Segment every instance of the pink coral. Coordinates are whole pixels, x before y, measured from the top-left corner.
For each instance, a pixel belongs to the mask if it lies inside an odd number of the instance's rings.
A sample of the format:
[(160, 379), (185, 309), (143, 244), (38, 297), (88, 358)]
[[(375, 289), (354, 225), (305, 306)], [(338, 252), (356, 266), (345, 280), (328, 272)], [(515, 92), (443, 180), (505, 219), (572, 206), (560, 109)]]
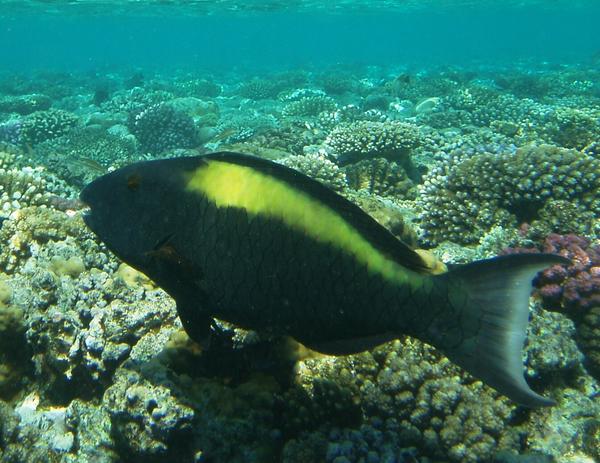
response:
[(543, 252), (559, 254), (571, 260), (571, 266), (556, 265), (540, 273), (534, 282), (545, 307), (551, 310), (563, 311), (575, 319), (581, 319), (592, 307), (600, 306), (600, 246), (591, 244), (587, 238), (571, 234), (565, 235), (549, 234), (539, 248), (509, 248), (503, 253), (532, 252)]

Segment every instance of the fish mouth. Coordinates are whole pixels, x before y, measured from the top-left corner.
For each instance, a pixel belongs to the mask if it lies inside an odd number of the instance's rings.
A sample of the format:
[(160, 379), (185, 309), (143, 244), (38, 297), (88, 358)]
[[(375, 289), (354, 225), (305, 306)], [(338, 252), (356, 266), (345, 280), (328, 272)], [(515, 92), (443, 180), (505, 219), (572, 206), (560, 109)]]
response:
[(91, 207), (87, 206), (82, 210), (82, 218), (84, 222), (89, 229), (93, 231), (94, 229), (94, 216), (93, 216)]
[(82, 213), (82, 217), (85, 224), (91, 229), (93, 229), (92, 223), (92, 209), (90, 196), (88, 187), (86, 187), (80, 192), (79, 199), (83, 203)]

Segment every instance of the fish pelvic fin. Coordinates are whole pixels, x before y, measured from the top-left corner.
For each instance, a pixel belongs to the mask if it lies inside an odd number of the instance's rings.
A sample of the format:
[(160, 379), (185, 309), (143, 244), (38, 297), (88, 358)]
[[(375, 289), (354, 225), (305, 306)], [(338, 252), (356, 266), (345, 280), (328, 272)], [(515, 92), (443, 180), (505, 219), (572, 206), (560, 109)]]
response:
[(442, 349), (451, 360), (501, 393), (518, 403), (531, 408), (554, 405), (553, 401), (537, 394), (529, 386), (524, 377), (522, 355), (529, 315), (529, 301), (533, 279), (538, 272), (552, 265), (569, 263), (567, 258), (549, 254), (518, 254), (497, 257), (468, 264), (436, 278), (445, 279), (448, 286), (448, 299), (452, 310), (458, 318), (457, 328), (461, 339), (453, 345), (436, 342), (435, 333), (430, 333), (433, 344)]

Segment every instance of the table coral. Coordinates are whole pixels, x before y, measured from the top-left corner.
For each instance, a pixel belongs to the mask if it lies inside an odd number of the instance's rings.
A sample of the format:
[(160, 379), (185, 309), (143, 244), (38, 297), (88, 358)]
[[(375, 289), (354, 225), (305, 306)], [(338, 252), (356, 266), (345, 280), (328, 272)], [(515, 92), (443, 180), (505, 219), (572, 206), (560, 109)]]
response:
[(283, 109), (282, 114), (288, 117), (296, 116), (311, 117), (317, 116), (322, 112), (335, 110), (336, 106), (335, 102), (332, 98), (322, 95), (316, 95), (314, 96), (309, 96), (301, 98), (301, 99), (289, 102)]
[(353, 123), (339, 125), (330, 133), (325, 142), (334, 154), (339, 164), (347, 164), (374, 157), (384, 157), (395, 161), (405, 160), (409, 155), (411, 150), (420, 144), (421, 138), (417, 125), (396, 121), (384, 122), (358, 121)]

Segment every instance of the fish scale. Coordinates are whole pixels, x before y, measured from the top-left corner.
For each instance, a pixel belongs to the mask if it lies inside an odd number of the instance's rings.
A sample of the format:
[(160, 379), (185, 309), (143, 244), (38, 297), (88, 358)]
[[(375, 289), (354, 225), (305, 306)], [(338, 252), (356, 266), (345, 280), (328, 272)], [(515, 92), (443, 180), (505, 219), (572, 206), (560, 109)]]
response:
[(203, 342), (209, 334), (213, 316), (248, 329), (288, 335), (318, 351), (338, 355), (359, 352), (407, 334), (435, 346), (457, 364), (517, 402), (533, 407), (553, 403), (530, 389), (523, 376), (521, 353), (525, 338), (531, 282), (536, 273), (549, 265), (567, 262), (563, 257), (544, 254), (509, 255), (472, 263), (435, 276), (418, 253), (399, 240), (358, 207), (312, 179), (293, 170), (268, 161), (234, 153), (214, 153), (210, 155), (136, 163), (100, 177), (84, 189), (80, 198), (91, 207), (84, 221), (116, 255), (150, 277), (176, 300), (177, 310), (187, 333), (195, 340)]

